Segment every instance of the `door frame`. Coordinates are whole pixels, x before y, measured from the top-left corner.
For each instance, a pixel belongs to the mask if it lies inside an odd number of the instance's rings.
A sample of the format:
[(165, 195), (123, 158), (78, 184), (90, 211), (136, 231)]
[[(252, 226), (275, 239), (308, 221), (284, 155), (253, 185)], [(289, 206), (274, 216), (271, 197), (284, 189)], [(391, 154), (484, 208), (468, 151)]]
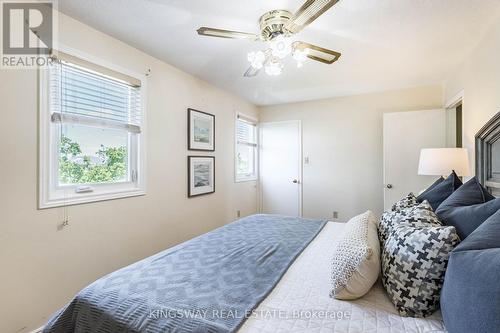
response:
[(460, 104), (463, 104), (464, 96), (464, 90), (461, 90), (454, 96), (447, 100), (445, 105), (444, 108), (447, 109), (454, 108)]
[[(294, 124), (298, 125), (298, 133), (299, 153), (298, 160), (299, 172), (298, 177), (299, 185), (298, 183), (299, 191), (299, 201), (298, 203), (299, 217), (303, 217), (303, 153), (302, 124), (302, 120), (288, 120), (286, 121), (279, 121), (263, 122), (259, 122), (258, 134), (259, 138), (259, 156), (262, 156), (261, 152), (263, 140), (262, 139), (262, 128), (270, 125), (289, 124)], [(258, 209), (259, 213), (262, 213), (263, 203), (262, 180), (259, 176), (258, 205)], [(263, 158), (259, 158), (259, 169), (258, 171), (260, 176), (261, 174), (262, 162)]]

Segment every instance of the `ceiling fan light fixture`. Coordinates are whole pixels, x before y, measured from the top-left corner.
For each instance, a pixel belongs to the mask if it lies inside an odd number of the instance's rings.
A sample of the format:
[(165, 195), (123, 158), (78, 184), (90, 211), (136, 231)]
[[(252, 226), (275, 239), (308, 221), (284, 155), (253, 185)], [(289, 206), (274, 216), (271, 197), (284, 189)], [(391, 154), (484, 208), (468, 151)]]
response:
[(309, 53), (309, 49), (297, 49), (295, 48), (292, 55), (293, 59), (296, 60), (297, 64), (297, 68), (299, 68), (303, 67), (304, 62), (307, 60)]
[(309, 54), (309, 49), (302, 49), (304, 50), (299, 49), (295, 49), (293, 53), (293, 57), (297, 62), (302, 63), (306, 61)]
[(277, 76), (281, 74), (282, 72), (283, 66), (281, 62), (277, 61), (269, 61), (265, 66), (265, 71), (267, 75), (272, 76)]
[(301, 31), (341, 0), (303, 0), (303, 5), (294, 13), (283, 9), (271, 10), (263, 14), (259, 19), (260, 33), (252, 33), (206, 27), (200, 27), (197, 31), (200, 36), (239, 39), (244, 39), (252, 41), (260, 41), (268, 43), (268, 49), (247, 53), (247, 59), (250, 64), (249, 68), (244, 72), (244, 77), (256, 77), (261, 70), (267, 74), (273, 76), (282, 74), (285, 59), (292, 57), (295, 61), (298, 68), (302, 68), (306, 60), (316, 61), (325, 64), (331, 64), (339, 60), (341, 53), (302, 41), (297, 41), (293, 36)]
[(292, 44), (289, 37), (288, 39), (282, 35), (278, 35), (280, 36), (276, 37), (270, 41), (270, 46), (272, 51), (272, 55), (280, 59), (283, 59), (289, 55), (292, 51)]
[(258, 51), (256, 52), (252, 52), (248, 53), (247, 58), (253, 68), (257, 69), (261, 69), (263, 67), (264, 63), (266, 60), (266, 56), (264, 52), (262, 51)]

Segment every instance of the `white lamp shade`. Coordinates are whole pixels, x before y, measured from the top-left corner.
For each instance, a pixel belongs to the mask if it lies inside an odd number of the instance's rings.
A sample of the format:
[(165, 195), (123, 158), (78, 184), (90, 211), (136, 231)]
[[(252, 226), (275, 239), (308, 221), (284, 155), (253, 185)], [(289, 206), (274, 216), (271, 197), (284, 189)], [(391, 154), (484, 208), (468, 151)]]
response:
[(434, 148), (430, 149), (421, 149), (418, 173), (418, 175), (424, 175), (442, 176), (450, 174), (452, 170), (459, 176), (470, 176), (470, 172), (468, 156), (468, 151), (464, 148)]

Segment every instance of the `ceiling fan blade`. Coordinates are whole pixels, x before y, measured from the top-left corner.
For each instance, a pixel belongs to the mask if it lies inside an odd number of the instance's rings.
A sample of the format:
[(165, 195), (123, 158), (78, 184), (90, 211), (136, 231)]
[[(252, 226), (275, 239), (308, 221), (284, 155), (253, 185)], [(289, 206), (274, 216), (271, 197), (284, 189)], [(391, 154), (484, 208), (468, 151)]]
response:
[(305, 27), (311, 23), (334, 5), (340, 0), (307, 0), (299, 9), (294, 15), (294, 18), (286, 25), (285, 29), (292, 33), (296, 33), (300, 31)]
[(255, 34), (242, 32), (226, 30), (212, 28), (206, 27), (200, 27), (197, 31), (199, 35), (207, 36), (211, 37), (230, 38), (239, 39), (243, 39), (258, 40), (259, 38), (260, 37)]
[(294, 46), (296, 50), (302, 50), (300, 51), (308, 50), (307, 57), (313, 60), (321, 62), (327, 64), (331, 64), (340, 59), (341, 53), (314, 45), (307, 43), (298, 41)]
[(250, 66), (244, 74), (243, 76), (246, 77), (253, 77), (257, 76), (261, 69), (257, 69), (252, 66)]

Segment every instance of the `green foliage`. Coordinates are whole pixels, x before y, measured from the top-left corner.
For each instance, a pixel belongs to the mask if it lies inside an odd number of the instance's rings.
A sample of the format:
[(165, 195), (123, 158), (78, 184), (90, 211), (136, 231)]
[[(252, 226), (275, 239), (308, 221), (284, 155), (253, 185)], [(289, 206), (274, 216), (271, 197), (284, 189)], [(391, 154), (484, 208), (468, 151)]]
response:
[(249, 170), (249, 161), (245, 159), (242, 158), (242, 154), (239, 152), (238, 151), (237, 158), (237, 173), (240, 174), (247, 174)]
[[(59, 166), (59, 179), (61, 183), (68, 184), (79, 184), (98, 183), (119, 181), (125, 178), (127, 170), (126, 162), (127, 152), (126, 147), (106, 147), (102, 145), (96, 155), (99, 159), (101, 163), (93, 163), (91, 157), (86, 155), (81, 156), (81, 149), (78, 143), (63, 135), (60, 143)], [(75, 160), (77, 157), (81, 160), (77, 162)]]

